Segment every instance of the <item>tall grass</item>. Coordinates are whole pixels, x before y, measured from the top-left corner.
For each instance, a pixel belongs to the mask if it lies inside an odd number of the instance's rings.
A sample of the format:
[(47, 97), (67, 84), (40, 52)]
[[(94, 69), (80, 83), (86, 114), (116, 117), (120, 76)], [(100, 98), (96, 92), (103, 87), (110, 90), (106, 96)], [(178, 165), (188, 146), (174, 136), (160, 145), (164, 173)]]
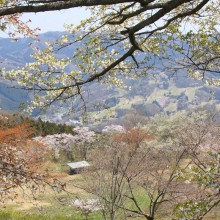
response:
[[(76, 212), (71, 215), (67, 216), (64, 215), (66, 214), (58, 215), (50, 215), (46, 214), (46, 215), (33, 214), (29, 214), (17, 211), (7, 210), (4, 210), (0, 211), (0, 220), (84, 220), (85, 218), (86, 217), (81, 214), (82, 213)], [(101, 216), (97, 213), (91, 213), (91, 214), (88, 218), (88, 220), (100, 220), (101, 218)]]

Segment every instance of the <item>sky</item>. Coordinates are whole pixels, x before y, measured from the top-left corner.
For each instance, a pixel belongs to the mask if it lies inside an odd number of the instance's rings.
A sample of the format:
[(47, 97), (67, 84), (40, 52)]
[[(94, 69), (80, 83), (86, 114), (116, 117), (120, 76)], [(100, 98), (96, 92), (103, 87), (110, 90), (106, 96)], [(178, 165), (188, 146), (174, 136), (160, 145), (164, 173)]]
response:
[[(72, 23), (76, 25), (83, 19), (87, 18), (90, 14), (89, 11), (84, 8), (79, 8), (67, 9), (65, 10), (48, 12), (36, 13), (27, 13), (22, 16), (22, 17), (24, 21), (28, 21), (30, 19), (32, 22), (28, 25), (32, 28), (39, 28), (42, 30), (37, 33), (42, 33), (50, 31), (63, 31), (65, 30), (63, 26), (65, 24), (70, 24)], [(9, 36), (0, 31), (0, 37), (7, 37)], [(220, 30), (220, 27), (217, 29)]]
[[(74, 8), (72, 9), (57, 11), (38, 13), (27, 13), (22, 16), (22, 20), (24, 21), (28, 21), (29, 19), (32, 21), (29, 26), (32, 28), (37, 28), (37, 27), (41, 29), (42, 30), (37, 33), (42, 33), (50, 31), (63, 31), (65, 30), (63, 26), (65, 24), (71, 24), (71, 23), (75, 24), (79, 24), (79, 22), (83, 19), (87, 18), (89, 15), (89, 11), (88, 11), (83, 8)], [(8, 35), (7, 35), (2, 32), (0, 32), (0, 37), (8, 37)]]

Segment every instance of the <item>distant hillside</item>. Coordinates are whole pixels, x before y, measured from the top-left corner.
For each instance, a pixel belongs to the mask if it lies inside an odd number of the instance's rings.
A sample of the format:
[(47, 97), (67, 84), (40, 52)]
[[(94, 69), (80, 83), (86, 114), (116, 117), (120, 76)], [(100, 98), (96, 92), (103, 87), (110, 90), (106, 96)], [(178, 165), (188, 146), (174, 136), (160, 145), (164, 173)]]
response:
[[(209, 108), (220, 108), (220, 88), (210, 87), (205, 86), (202, 82), (193, 79), (186, 76), (184, 72), (175, 76), (170, 77), (169, 72), (159, 72), (154, 73), (155, 77), (147, 77), (134, 80), (125, 80), (126, 84), (132, 89), (125, 89), (112, 87), (108, 88), (96, 83), (88, 86), (89, 94), (84, 97), (87, 103), (88, 111), (92, 114), (93, 122), (98, 120), (102, 117), (105, 121), (109, 114), (111, 118), (120, 118), (128, 112), (132, 110), (139, 110), (148, 116), (152, 116), (158, 113), (164, 112), (168, 114), (178, 111), (200, 107)], [(32, 39), (21, 39), (17, 42), (11, 41), (13, 40), (1, 38), (0, 41), (0, 67), (4, 67), (9, 69), (24, 65), (27, 62), (31, 61), (30, 55), (32, 51), (28, 45), (34, 40)], [(31, 93), (28, 93), (19, 89), (11, 88), (11, 82), (0, 80), (0, 108), (9, 111), (18, 111), (18, 107), (20, 103), (25, 102), (31, 99)], [(47, 111), (47, 115), (41, 115), (41, 117), (54, 121), (61, 122), (72, 122), (75, 120), (79, 120), (82, 102), (79, 101), (73, 104), (76, 110), (74, 114), (69, 115), (67, 111), (68, 106), (60, 106), (58, 109), (57, 106), (53, 106)], [(54, 40), (64, 33), (56, 32), (51, 32), (40, 35), (41, 42), (37, 45), (42, 48), (45, 40), (56, 41)], [(65, 54), (72, 55), (73, 47), (65, 50)], [(112, 111), (108, 111), (109, 107)]]

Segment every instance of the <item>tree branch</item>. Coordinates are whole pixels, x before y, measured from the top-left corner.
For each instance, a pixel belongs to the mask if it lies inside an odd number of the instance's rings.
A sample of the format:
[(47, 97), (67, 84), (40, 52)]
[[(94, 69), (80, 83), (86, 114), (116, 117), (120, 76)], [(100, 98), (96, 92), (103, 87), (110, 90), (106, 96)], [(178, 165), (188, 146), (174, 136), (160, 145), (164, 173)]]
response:
[(125, 3), (134, 2), (134, 0), (62, 0), (60, 1), (56, 0), (53, 0), (49, 1), (27, 1), (27, 5), (21, 5), (5, 7), (3, 5), (0, 11), (0, 16), (10, 15), (18, 13), (43, 12), (48, 11), (52, 11), (66, 9), (79, 7), (88, 6), (108, 5), (118, 4)]

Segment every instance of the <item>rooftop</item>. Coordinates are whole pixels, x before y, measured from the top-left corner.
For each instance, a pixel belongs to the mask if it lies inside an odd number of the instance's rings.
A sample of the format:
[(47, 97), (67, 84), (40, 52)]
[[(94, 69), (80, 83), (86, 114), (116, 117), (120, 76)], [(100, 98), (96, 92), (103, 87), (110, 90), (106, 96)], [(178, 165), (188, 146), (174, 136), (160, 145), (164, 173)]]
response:
[(77, 162), (67, 163), (67, 165), (73, 169), (81, 168), (85, 167), (89, 167), (91, 165), (86, 161), (81, 161)]

